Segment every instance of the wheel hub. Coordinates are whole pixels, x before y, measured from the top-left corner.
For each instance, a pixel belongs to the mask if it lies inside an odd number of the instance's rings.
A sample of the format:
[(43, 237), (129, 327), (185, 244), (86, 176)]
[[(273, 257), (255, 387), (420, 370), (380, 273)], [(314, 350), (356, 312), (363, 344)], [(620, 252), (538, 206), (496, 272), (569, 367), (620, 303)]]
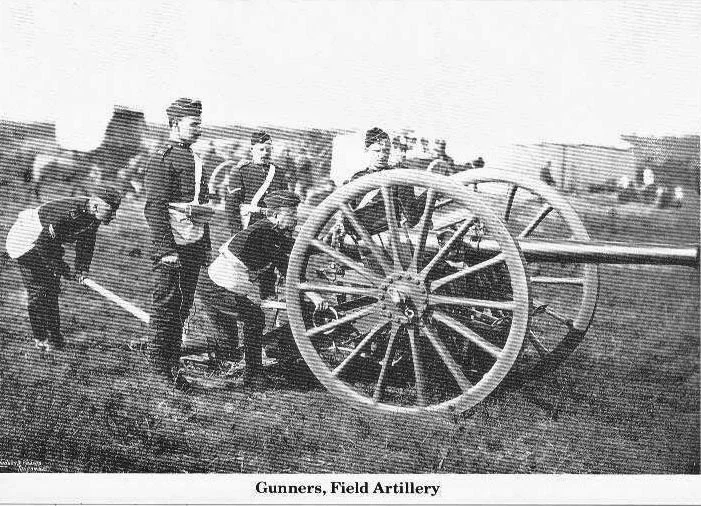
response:
[(380, 299), (383, 303), (382, 306), (383, 314), (388, 320), (406, 324), (419, 321), (427, 309), (428, 303), (428, 293), (426, 284), (418, 275), (405, 272), (398, 272), (388, 275), (381, 287)]

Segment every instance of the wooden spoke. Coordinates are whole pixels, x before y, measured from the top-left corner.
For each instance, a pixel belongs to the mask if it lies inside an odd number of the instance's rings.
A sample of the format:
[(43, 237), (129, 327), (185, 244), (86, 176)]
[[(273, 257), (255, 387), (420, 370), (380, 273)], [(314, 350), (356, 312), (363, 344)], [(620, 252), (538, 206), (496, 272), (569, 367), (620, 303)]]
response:
[(561, 284), (582, 285), (585, 283), (583, 278), (556, 277), (555, 277), (535, 276), (531, 278), (531, 283), (538, 284)]
[(466, 338), (497, 359), (501, 356), (501, 349), (490, 343), (473, 331), (461, 323), (441, 311), (433, 311), (433, 318)]
[(527, 332), (526, 337), (531, 344), (536, 350), (541, 357), (546, 357), (550, 352), (547, 347), (544, 346), (532, 330), (529, 329), (528, 334)]
[(509, 220), (515, 196), (518, 189), (518, 185), (511, 185), (507, 192), (507, 199), (504, 211), (504, 222), (508, 222)]
[(358, 286), (336, 285), (317, 283), (304, 282), (299, 284), (299, 289), (302, 291), (307, 292), (311, 291), (323, 293), (340, 294), (366, 296), (372, 292), (373, 288), (368, 286)]
[(426, 406), (427, 402), (425, 394), (425, 378), (423, 372), (423, 365), (419, 350), (420, 343), (418, 341), (420, 334), (418, 326), (414, 325), (409, 335), (410, 345), (411, 350), (417, 396), (417, 404), (420, 406)]
[(424, 326), (425, 332), (429, 340), (444, 363), (455, 379), (457, 383), (463, 392), (467, 392), (472, 386), (468, 379), (466, 378), (459, 365), (455, 361), (448, 350), (445, 345), (435, 333), (428, 326)]
[(518, 238), (521, 239), (528, 237), (535, 229), (548, 215), (554, 208), (549, 204), (544, 204), (539, 213), (527, 226), (519, 235)]
[(374, 285), (379, 285), (383, 282), (377, 278), (374, 274), (366, 269), (362, 265), (357, 263), (337, 250), (317, 239), (312, 239), (309, 243), (320, 251), (330, 256), (347, 267), (359, 273), (363, 277), (369, 281)]
[(382, 186), (382, 193), (384, 202), (388, 228), (388, 232), (394, 265), (395, 269), (402, 269), (400, 247), (399, 227), (395, 210), (395, 205), (394, 196), (392, 195), (391, 188), (387, 186)]
[(362, 340), (350, 353), (332, 372), (333, 375), (337, 377), (348, 365), (351, 361), (361, 353), (363, 349), (375, 336), (379, 331), (388, 324), (385, 322), (374, 327)]
[(462, 239), (462, 238), (471, 226), (475, 223), (477, 219), (473, 218), (474, 219), (462, 221), (464, 222), (448, 241), (438, 252), (425, 268), (420, 273), (421, 277), (426, 277), (430, 272), (443, 258), (457, 241)]
[(392, 269), (388, 263), (382, 249), (377, 245), (368, 232), (360, 223), (351, 208), (346, 202), (341, 206), (341, 210), (344, 216), (348, 220), (359, 235), (364, 244), (366, 244), (379, 263), (386, 274), (388, 274)]
[(517, 305), (512, 301), (498, 301), (477, 299), (429, 294), (429, 305), (447, 305), (458, 306), (479, 307), (483, 307), (502, 310), (513, 311)]
[(419, 224), (419, 237), (413, 256), (411, 263), (408, 270), (415, 272), (417, 272), (420, 259), (424, 252), (426, 242), (431, 225), (435, 202), (436, 200), (436, 193), (434, 189), (430, 189), (427, 193), (424, 211)]
[(400, 326), (397, 326), (391, 334), (382, 364), (381, 372), (376, 385), (373, 397), (373, 402), (379, 402), (383, 390), (388, 368), (389, 368), (392, 356), (395, 339), (401, 328)]
[(364, 317), (377, 312), (377, 308), (375, 304), (356, 312), (347, 315), (343, 317), (320, 326), (306, 330), (306, 336), (311, 337), (331, 330), (337, 327)]
[(430, 287), (431, 291), (435, 291), (442, 286), (446, 284), (469, 275), (504, 261), (505, 257), (503, 253), (501, 253), (492, 258), (471, 266), (469, 266), (457, 272), (431, 282)]

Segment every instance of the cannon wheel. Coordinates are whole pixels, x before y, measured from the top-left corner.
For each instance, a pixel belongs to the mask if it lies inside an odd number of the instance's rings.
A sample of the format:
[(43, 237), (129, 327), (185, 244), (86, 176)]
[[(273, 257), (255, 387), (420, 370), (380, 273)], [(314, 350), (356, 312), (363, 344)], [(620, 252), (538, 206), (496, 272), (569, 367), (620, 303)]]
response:
[[(374, 412), (417, 414), (429, 412), (446, 414), (464, 411), (480, 402), (505, 378), (518, 356), (528, 327), (530, 302), (529, 284), (519, 246), (501, 221), (482, 202), (480, 197), (446, 177), (414, 170), (392, 170), (363, 177), (339, 189), (322, 202), (302, 227), (291, 253), (287, 276), (286, 295), (289, 320), (296, 343), (308, 367), (329, 391), (359, 408)], [(426, 277), (449, 251), (451, 245), (446, 245), (427, 261), (426, 241), (432, 226), (432, 214), (436, 202), (445, 196), (459, 203), (466, 213), (481, 220), (499, 245), (500, 253), (482, 264), (436, 280)], [(480, 300), (436, 294), (440, 287), (497, 264), (505, 265), (510, 279), (510, 300)], [(471, 307), (476, 305), (499, 308), (512, 314), (508, 336), (502, 344), (491, 343), (448, 315), (442, 308), (457, 306)], [(364, 297), (368, 302), (366, 306), (321, 326), (313, 327), (303, 304), (304, 294), (310, 291), (326, 294)], [(364, 319), (368, 330), (339, 364), (331, 364), (322, 356), (313, 342), (327, 331), (350, 323), (358, 324)], [(418, 239), (412, 245), (408, 234), (401, 238), (402, 229), (395, 214), (395, 188), (401, 186), (428, 191), (423, 213), (416, 227)], [(341, 215), (349, 222), (375, 261), (374, 266), (359, 262), (341, 250), (332, 248), (321, 240), (330, 223)], [(413, 394), (391, 402), (386, 397), (386, 383), (395, 348), (400, 340), (409, 348)], [(491, 356), (492, 364), (479, 379), (467, 378), (464, 367), (445, 336), (451, 332), (459, 334)], [(384, 237), (371, 237), (349, 205), (372, 192), (381, 195), (388, 227)], [(328, 255), (362, 280), (362, 284), (331, 284), (312, 279), (308, 273), (311, 257), (319, 253)], [(370, 350), (381, 334), (387, 338), (380, 346), (382, 359), (371, 379), (360, 386), (343, 379), (346, 367)], [(435, 368), (442, 368), (453, 382), (451, 389), (436, 394)], [(413, 315), (406, 312), (410, 304)]]
[[(594, 264), (582, 264), (576, 276), (551, 277), (529, 274), (534, 307), (541, 308), (540, 315), (532, 317), (532, 324), (526, 336), (524, 347), (518, 366), (513, 369), (509, 378), (509, 386), (518, 387), (526, 382), (553, 372), (566, 360), (582, 341), (593, 318), (597, 302), (599, 281), (598, 266)], [(574, 209), (562, 195), (547, 185), (531, 178), (515, 177), (507, 172), (491, 169), (478, 169), (464, 172), (452, 177), (465, 185), (488, 183), (501, 183), (504, 187), (504, 199), (500, 217), (514, 234), (520, 237), (528, 237), (550, 216), (556, 215), (567, 226), (559, 238), (589, 242), (590, 237), (583, 223)], [(526, 193), (534, 202), (539, 201), (539, 208), (522, 229), (513, 218), (514, 203), (517, 194)], [(563, 311), (551, 307), (560, 295), (564, 297), (565, 292), (574, 299), (573, 306)], [(553, 327), (549, 335), (538, 335), (538, 320), (549, 320)], [(548, 285), (552, 287), (547, 295), (543, 292), (538, 292)]]

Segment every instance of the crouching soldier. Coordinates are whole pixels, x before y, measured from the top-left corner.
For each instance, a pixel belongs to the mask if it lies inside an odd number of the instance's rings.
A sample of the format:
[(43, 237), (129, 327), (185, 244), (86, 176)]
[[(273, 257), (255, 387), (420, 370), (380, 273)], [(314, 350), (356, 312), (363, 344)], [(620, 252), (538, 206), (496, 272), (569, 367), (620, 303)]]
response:
[[(261, 307), (261, 293), (271, 293), (269, 284), (275, 282), (275, 278), (268, 275), (276, 270), (284, 276), (286, 272), (290, 254), (293, 244), (292, 233), (297, 223), (297, 206), (300, 200), (294, 193), (284, 190), (270, 193), (266, 198), (265, 218), (255, 222), (246, 229), (236, 234), (219, 249), (220, 255), (208, 268), (208, 275), (200, 285), (200, 294), (208, 314), (224, 338), (224, 343), (218, 352), (220, 360), (238, 359), (237, 352), (238, 345), (237, 320), (243, 323), (243, 343), (245, 357), (244, 386), (260, 389), (265, 387), (267, 380), (262, 371), (262, 336), (265, 324), (265, 317)], [(317, 309), (324, 310), (327, 306), (326, 301), (317, 293), (307, 293)]]
[[(96, 232), (101, 223), (110, 224), (122, 200), (119, 192), (111, 188), (100, 188), (90, 197), (65, 198), (52, 201), (35, 208), (21, 212), (8, 234), (6, 246), (9, 256), (18, 261), (28, 297), (28, 309), (31, 328), (37, 346), (47, 350), (51, 346), (62, 347), (64, 343), (60, 330), (59, 297), (61, 276), (82, 281), (90, 268), (96, 239)], [(74, 272), (72, 276), (69, 265), (63, 260), (64, 244), (75, 242)]]

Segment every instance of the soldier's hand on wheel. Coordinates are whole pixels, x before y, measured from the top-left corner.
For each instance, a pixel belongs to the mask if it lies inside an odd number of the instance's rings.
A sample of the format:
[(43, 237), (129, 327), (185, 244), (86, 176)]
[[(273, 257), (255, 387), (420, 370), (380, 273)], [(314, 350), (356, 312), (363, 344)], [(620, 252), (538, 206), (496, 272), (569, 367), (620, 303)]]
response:
[(83, 282), (87, 276), (87, 271), (83, 271), (79, 270), (75, 272), (75, 279), (78, 283), (82, 284)]
[(307, 295), (310, 300), (314, 305), (316, 311), (326, 311), (329, 307), (328, 301), (324, 299), (321, 295), (315, 292), (308, 292)]
[(160, 263), (171, 267), (179, 267), (180, 265), (179, 258), (176, 252), (173, 254), (167, 255), (161, 258)]

